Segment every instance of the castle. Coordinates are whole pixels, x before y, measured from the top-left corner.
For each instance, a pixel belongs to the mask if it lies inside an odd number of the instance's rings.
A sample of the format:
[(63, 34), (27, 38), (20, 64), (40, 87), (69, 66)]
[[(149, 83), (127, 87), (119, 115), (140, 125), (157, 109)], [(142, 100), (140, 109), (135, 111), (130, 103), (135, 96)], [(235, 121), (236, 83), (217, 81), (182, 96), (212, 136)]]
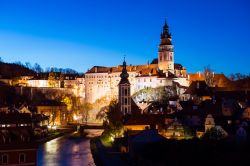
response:
[[(123, 69), (122, 65), (112, 67), (94, 66), (83, 75), (75, 74), (64, 74), (60, 72), (37, 73), (32, 76), (21, 76), (18, 80), (6, 79), (0, 77), (0, 81), (12, 86), (16, 86), (18, 93), (22, 95), (28, 93), (31, 98), (36, 91), (42, 91), (42, 93), (47, 93), (47, 91), (54, 90), (70, 93), (80, 98), (82, 102), (94, 103), (96, 100), (104, 98), (107, 99), (104, 101), (110, 101), (113, 99), (118, 99), (118, 85), (121, 79), (120, 74)], [(172, 86), (178, 84), (179, 87), (184, 87), (184, 89), (188, 87), (190, 83), (192, 75), (188, 75), (185, 68), (180, 64), (176, 64), (174, 60), (174, 47), (172, 43), (172, 37), (169, 31), (169, 27), (165, 21), (160, 37), (160, 41), (158, 51), (158, 57), (153, 60), (151, 64), (137, 65), (129, 65), (125, 67), (129, 76), (128, 79), (131, 88), (129, 94), (130, 96), (139, 91), (145, 88), (152, 88)], [(178, 96), (183, 93), (183, 90), (179, 90)]]
[[(172, 86), (174, 82), (176, 82), (183, 86), (189, 86), (188, 76), (185, 68), (180, 64), (174, 64), (174, 51), (172, 41), (172, 37), (169, 31), (169, 27), (165, 21), (162, 32), (160, 36), (160, 41), (158, 53), (158, 60), (156, 59), (152, 64), (136, 65), (132, 66), (132, 65), (126, 67), (127, 71), (129, 75), (128, 79), (131, 85), (130, 96), (142, 89), (149, 87), (154, 88), (164, 86)], [(121, 79), (120, 74), (124, 67), (119, 65), (115, 67), (111, 67), (95, 66), (93, 67), (85, 73), (85, 98), (86, 102), (93, 103), (99, 98), (106, 97), (110, 100), (118, 98), (118, 85)]]

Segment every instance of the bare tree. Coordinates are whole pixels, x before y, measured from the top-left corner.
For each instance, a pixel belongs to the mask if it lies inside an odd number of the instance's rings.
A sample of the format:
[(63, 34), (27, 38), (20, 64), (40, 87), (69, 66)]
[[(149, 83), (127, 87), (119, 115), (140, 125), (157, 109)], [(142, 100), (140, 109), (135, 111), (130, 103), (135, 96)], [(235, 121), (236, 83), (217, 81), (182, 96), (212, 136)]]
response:
[(43, 70), (41, 66), (37, 63), (35, 63), (33, 67), (33, 70), (38, 73), (39, 73), (43, 72)]
[(29, 69), (33, 68), (32, 67), (30, 63), (29, 62), (25, 62), (25, 67)]
[(213, 87), (214, 85), (214, 71), (212, 70), (210, 65), (206, 66), (204, 68), (204, 73), (205, 81), (208, 86)]

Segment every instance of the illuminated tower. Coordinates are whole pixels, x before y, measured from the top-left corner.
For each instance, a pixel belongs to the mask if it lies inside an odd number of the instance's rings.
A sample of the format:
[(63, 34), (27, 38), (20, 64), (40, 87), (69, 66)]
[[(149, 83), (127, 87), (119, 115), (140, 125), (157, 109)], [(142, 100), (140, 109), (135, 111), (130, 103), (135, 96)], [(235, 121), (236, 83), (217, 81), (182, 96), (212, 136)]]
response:
[(130, 87), (130, 83), (128, 79), (129, 75), (127, 72), (126, 67), (126, 63), (124, 58), (122, 73), (120, 75), (121, 79), (118, 86), (119, 86), (119, 106), (120, 110), (124, 115), (126, 114), (130, 114), (131, 112), (131, 102)]
[(163, 32), (161, 34), (161, 41), (159, 46), (158, 57), (158, 66), (161, 71), (162, 69), (164, 73), (168, 72), (169, 71), (172, 73), (174, 73), (174, 55), (172, 42), (172, 38), (170, 33), (169, 32), (168, 26), (165, 20), (165, 23), (163, 27)]

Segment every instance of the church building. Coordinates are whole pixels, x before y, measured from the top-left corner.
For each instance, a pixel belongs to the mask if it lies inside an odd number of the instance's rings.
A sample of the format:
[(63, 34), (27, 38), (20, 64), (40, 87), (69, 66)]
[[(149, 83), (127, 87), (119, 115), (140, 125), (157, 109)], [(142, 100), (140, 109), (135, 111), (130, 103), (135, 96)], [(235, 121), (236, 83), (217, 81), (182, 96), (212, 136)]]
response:
[(121, 79), (118, 85), (119, 89), (119, 96), (118, 103), (120, 108), (119, 108), (121, 112), (125, 115), (126, 114), (130, 114), (131, 112), (131, 100), (130, 87), (130, 83), (128, 79), (129, 75), (127, 72), (126, 67), (126, 63), (124, 58), (122, 73), (120, 75)]

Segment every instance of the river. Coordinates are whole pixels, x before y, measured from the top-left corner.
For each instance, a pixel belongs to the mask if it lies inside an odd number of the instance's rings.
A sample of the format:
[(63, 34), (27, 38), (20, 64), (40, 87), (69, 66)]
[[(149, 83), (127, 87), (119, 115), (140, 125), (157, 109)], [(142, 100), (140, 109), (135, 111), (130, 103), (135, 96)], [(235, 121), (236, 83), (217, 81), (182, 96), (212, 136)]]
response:
[(84, 138), (71, 138), (69, 135), (60, 137), (47, 142), (44, 144), (39, 146), (37, 156), (37, 166), (95, 166), (92, 156), (90, 146), (90, 138), (92, 138), (96, 136), (99, 136), (102, 132), (102, 130), (87, 130), (85, 131), (89, 134)]

